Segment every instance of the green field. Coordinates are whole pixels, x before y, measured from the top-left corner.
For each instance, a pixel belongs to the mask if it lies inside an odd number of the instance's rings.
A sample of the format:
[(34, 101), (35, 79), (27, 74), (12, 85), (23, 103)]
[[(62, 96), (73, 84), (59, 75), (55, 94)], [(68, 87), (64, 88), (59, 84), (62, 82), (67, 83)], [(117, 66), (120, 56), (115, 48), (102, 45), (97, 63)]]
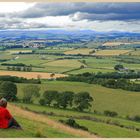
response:
[(67, 74), (79, 74), (87, 72), (94, 73), (103, 72), (101, 73), (112, 72), (116, 71), (112, 69), (100, 68), (82, 68), (84, 69), (69, 71), (71, 72), (67, 72)]
[[(140, 93), (140, 92), (132, 92), (119, 89), (113, 89), (107, 88), (97, 85), (90, 84), (77, 82), (66, 82), (54, 81), (50, 81), (40, 85), (41, 89), (41, 94), (45, 89), (49, 90), (68, 91), (72, 91), (77, 92), (84, 91), (88, 91), (94, 99), (93, 105), (92, 107), (92, 111), (96, 110), (100, 112), (102, 112), (105, 110), (115, 111), (121, 116), (132, 115), (140, 115), (139, 107)], [(17, 84), (18, 86), (18, 97), (21, 98), (22, 98), (22, 88), (27, 84)], [(135, 107), (134, 105), (135, 103)]]

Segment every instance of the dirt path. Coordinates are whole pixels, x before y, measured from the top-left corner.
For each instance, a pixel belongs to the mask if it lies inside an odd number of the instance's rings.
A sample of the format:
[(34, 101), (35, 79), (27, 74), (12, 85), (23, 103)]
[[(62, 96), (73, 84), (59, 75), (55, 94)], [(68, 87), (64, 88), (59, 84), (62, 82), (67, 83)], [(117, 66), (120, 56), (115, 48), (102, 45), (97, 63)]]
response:
[(21, 108), (11, 104), (10, 103), (8, 107), (9, 109), (12, 113), (14, 115), (18, 116), (22, 116), (23, 118), (27, 118), (33, 121), (36, 121), (44, 123), (51, 126), (52, 127), (56, 129), (61, 130), (74, 135), (83, 137), (88, 138), (94, 138), (98, 137), (94, 135), (89, 133), (90, 132), (85, 131), (72, 128), (62, 124), (56, 121), (50, 119), (46, 116), (38, 114), (36, 114), (32, 112), (21, 109)]

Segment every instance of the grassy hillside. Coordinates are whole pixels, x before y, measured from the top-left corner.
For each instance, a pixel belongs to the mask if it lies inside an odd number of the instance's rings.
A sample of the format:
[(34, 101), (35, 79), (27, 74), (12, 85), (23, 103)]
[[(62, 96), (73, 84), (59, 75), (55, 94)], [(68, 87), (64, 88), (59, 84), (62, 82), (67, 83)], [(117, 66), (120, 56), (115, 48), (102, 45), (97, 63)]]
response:
[(29, 137), (42, 137), (57, 138), (60, 137), (58, 138), (82, 137), (96, 137), (93, 135), (91, 135), (87, 132), (81, 130), (75, 129), (69, 127), (52, 120), (53, 119), (49, 119), (47, 116), (39, 115), (36, 114), (28, 111), (26, 111), (20, 108), (13, 105), (10, 105), (9, 108), (10, 111), (13, 115), (18, 121), (21, 125), (23, 129), (24, 130), (20, 130), (10, 129), (0, 130), (0, 136), (1, 138), (24, 137), (24, 138)]
[[(55, 114), (48, 116), (47, 114), (46, 116), (50, 118), (51, 119), (58, 121), (61, 119), (61, 120), (65, 120), (69, 118), (71, 115), (74, 119), (75, 118), (76, 122), (81, 125), (87, 127), (91, 133), (95, 133), (100, 137), (136, 137), (140, 137), (140, 133), (137, 131), (129, 128), (140, 128), (140, 123), (124, 119), (120, 118), (116, 118), (108, 117), (101, 115), (94, 114), (90, 113), (84, 113), (73, 111), (60, 109), (52, 108), (38, 105), (18, 103), (15, 104), (23, 108), (27, 108), (33, 111), (35, 111), (42, 114), (44, 112), (48, 113), (50, 112)], [(94, 118), (94, 119), (96, 118), (96, 120), (90, 120), (84, 118), (87, 118), (82, 116), (89, 116)], [(116, 124), (120, 124), (121, 126), (122, 127), (115, 125)], [(102, 122), (98, 121), (95, 121), (98, 120), (102, 120)], [(112, 124), (107, 123), (107, 122), (111, 122)], [(128, 128), (126, 128), (127, 126)]]
[[(125, 117), (127, 115), (140, 115), (139, 106), (140, 96), (140, 92), (135, 92), (127, 91), (119, 89), (113, 89), (107, 88), (97, 85), (90, 84), (77, 82), (71, 82), (51, 81), (47, 81), (47, 82), (40, 85), (37, 85), (41, 87), (41, 93), (46, 90), (50, 90), (67, 91), (75, 91), (73, 92), (87, 91), (93, 96), (94, 100), (93, 105), (91, 111), (98, 110), (96, 111), (102, 112), (105, 110), (115, 111), (120, 115)], [(27, 85), (25, 84), (17, 84), (18, 88), (18, 97), (21, 98), (22, 98), (22, 88)], [(37, 102), (37, 99), (35, 99), (35, 102)]]
[(10, 129), (0, 130), (0, 137), (3, 138), (12, 138), (16, 137), (15, 138), (19, 137), (23, 138), (22, 137), (26, 138), (33, 137), (64, 137), (62, 138), (67, 137), (74, 137), (76, 136), (66, 133), (65, 133), (59, 130), (52, 128), (51, 127), (40, 122), (37, 122), (35, 123), (30, 119), (31, 120), (17, 116), (16, 117), (16, 118), (20, 123), (22, 126), (24, 130), (20, 131), (21, 130)]

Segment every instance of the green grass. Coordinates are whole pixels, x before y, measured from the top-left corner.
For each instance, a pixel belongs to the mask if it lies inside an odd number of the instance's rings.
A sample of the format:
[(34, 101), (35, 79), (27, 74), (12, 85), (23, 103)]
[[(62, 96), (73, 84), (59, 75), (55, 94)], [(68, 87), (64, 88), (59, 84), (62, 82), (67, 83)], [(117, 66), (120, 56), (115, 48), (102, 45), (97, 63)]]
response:
[[(105, 110), (116, 111), (119, 115), (123, 116), (130, 115), (140, 115), (139, 106), (140, 96), (140, 92), (135, 92), (127, 91), (119, 89), (115, 89), (107, 88), (97, 85), (84, 83), (76, 82), (72, 82), (54, 81), (46, 81), (46, 83), (39, 85), (37, 85), (41, 87), (41, 91), (39, 92), (43, 93), (45, 89), (46, 90), (50, 90), (67, 91), (72, 91), (77, 92), (84, 91), (88, 91), (94, 99), (93, 105), (91, 109), (92, 111), (96, 110), (100, 112), (102, 112)], [(18, 97), (21, 98), (22, 98), (22, 89), (26, 84), (17, 84), (18, 86)]]
[(71, 71), (72, 72), (68, 72), (68, 74), (79, 74), (87, 72), (94, 73), (102, 72), (103, 73), (109, 72), (113, 72), (116, 70), (110, 69), (106, 69), (102, 68), (104, 69), (99, 68), (101, 69), (97, 68), (93, 69), (95, 68), (83, 68), (83, 69)]
[(33, 138), (37, 137), (37, 133), (40, 133), (41, 135), (41, 137), (58, 138), (58, 137), (61, 138), (71, 137), (75, 137), (76, 136), (60, 131), (62, 130), (59, 130), (52, 128), (49, 126), (40, 122), (32, 122), (34, 121), (27, 119), (29, 118), (16, 117), (17, 120), (21, 125), (23, 129), (23, 130), (7, 129), (0, 130), (0, 138)]
[[(118, 126), (108, 124), (101, 122), (97, 122), (89, 120), (74, 119), (79, 123), (79, 124), (88, 128), (90, 132), (95, 133), (102, 137), (115, 137), (113, 138), (118, 137), (116, 138), (123, 137), (140, 137), (140, 133), (134, 130), (123, 128), (122, 128)], [(140, 128), (140, 123), (132, 121), (126, 120), (127, 119), (117, 118), (107, 117), (103, 115), (100, 115), (88, 113), (84, 113), (73, 111), (60, 109), (47, 107), (48, 106), (42, 106), (30, 104), (17, 103), (13, 103), (19, 106), (26, 107), (27, 107), (31, 110), (35, 111), (40, 112), (40, 113), (45, 111), (48, 112), (52, 112), (56, 114), (56, 115), (73, 116), (78, 116), (76, 117), (84, 116), (88, 116), (96, 118), (103, 120), (110, 120), (112, 122), (118, 122), (118, 123), (126, 126), (130, 126)], [(66, 120), (64, 119), (68, 119), (66, 117), (54, 116), (49, 116), (49, 118), (50, 118), (57, 121), (61, 119)]]
[(133, 121), (128, 120), (124, 118), (114, 117), (110, 117), (102, 115), (95, 114), (91, 112), (78, 112), (76, 111), (56, 108), (46, 106), (42, 106), (34, 104), (30, 104), (18, 103), (13, 103), (16, 105), (24, 108), (26, 107), (33, 111), (36, 111), (40, 113), (45, 111), (49, 113), (49, 112), (53, 112), (55, 114), (61, 116), (59, 115), (70, 116), (77, 116), (75, 117), (88, 116), (93, 117), (107, 121), (107, 120), (111, 120), (113, 122), (119, 122), (124, 125), (128, 126), (132, 126), (139, 127), (140, 129), (140, 123)]
[[(128, 130), (130, 129), (123, 128), (116, 126), (103, 123), (99, 122), (97, 122), (86, 120), (75, 119), (77, 123), (88, 128), (88, 130), (92, 133), (96, 133), (98, 136), (112, 138), (134, 138), (138, 137), (136, 138), (140, 137), (140, 133), (133, 130)], [(62, 117), (53, 117), (51, 116), (50, 118), (58, 121), (62, 119), (62, 120), (66, 120), (68, 118)]]
[(46, 67), (47, 71), (50, 72), (55, 72), (60, 73), (74, 69), (78, 68), (82, 65), (84, 65), (82, 63), (77, 60), (71, 60), (66, 59), (62, 60), (59, 60), (53, 61), (46, 63), (42, 64), (42, 66)]

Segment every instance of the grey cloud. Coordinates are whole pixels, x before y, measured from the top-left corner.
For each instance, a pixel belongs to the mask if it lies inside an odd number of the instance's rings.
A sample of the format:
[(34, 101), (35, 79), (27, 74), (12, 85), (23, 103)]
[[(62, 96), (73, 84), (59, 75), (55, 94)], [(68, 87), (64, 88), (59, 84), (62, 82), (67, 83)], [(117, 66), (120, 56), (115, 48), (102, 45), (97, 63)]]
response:
[[(139, 22), (140, 24), (140, 3), (92, 3), (88, 2), (84, 3), (72, 3), (68, 2), (58, 3), (53, 3), (47, 2), (49, 3), (38, 3), (32, 7), (24, 11), (19, 12), (7, 13), (0, 13), (0, 29), (19, 29), (40, 28), (63, 28), (62, 25), (65, 28), (69, 28), (67, 27), (74, 28), (74, 27), (78, 28), (82, 27), (83, 28), (95, 28), (95, 30), (115, 29), (120, 30), (118, 29), (122, 28), (126, 30), (131, 30), (140, 31)], [(38, 18), (42, 17), (46, 17), (48, 16), (54, 16), (52, 17), (61, 16), (69, 16), (72, 21), (71, 20), (64, 24), (59, 24), (59, 22), (52, 21), (51, 20), (49, 24), (49, 19), (46, 25), (45, 21), (41, 23)], [(52, 27), (51, 22), (53, 22), (53, 25), (57, 25)], [(108, 21), (113, 21), (109, 25)], [(116, 25), (111, 26), (112, 24), (113, 23)]]
[(130, 21), (135, 20), (139, 20), (140, 18), (140, 17), (139, 13), (135, 14), (118, 14), (114, 13), (102, 14), (95, 14), (83, 13), (77, 12), (79, 13), (76, 13), (69, 16), (71, 17), (73, 21), (84, 20), (82, 19), (93, 20), (98, 20), (102, 21), (109, 20), (132, 20)]
[(98, 20), (125, 20), (140, 19), (140, 3), (89, 3), (91, 2), (83, 3), (72, 3), (67, 2), (63, 3), (39, 3), (23, 12), (15, 13), (12, 15), (14, 16), (22, 18), (35, 18), (49, 16), (58, 16), (73, 15), (78, 12), (81, 13), (79, 19)]
[(31, 23), (22, 20), (20, 19), (0, 19), (0, 29), (4, 29), (2, 30), (7, 29), (23, 29), (38, 28), (58, 28), (58, 26), (53, 26), (41, 23), (33, 22), (29, 22)]

